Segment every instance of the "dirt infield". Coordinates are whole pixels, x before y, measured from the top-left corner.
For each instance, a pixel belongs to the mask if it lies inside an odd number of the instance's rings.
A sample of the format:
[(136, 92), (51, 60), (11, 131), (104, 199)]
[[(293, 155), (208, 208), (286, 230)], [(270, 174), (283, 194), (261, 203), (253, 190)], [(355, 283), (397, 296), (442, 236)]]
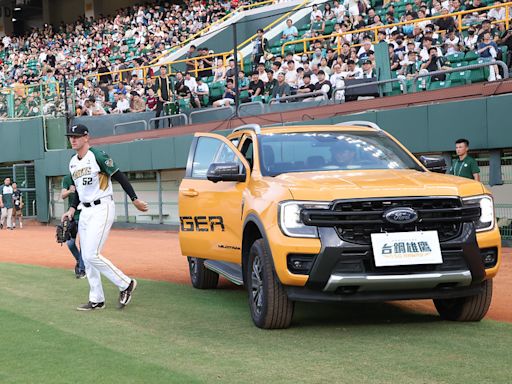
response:
[[(127, 274), (143, 278), (189, 284), (188, 267), (185, 257), (181, 256), (177, 233), (165, 231), (129, 230), (113, 230), (102, 253)], [(0, 262), (7, 262), (45, 266), (72, 270), (74, 266), (74, 260), (66, 246), (60, 247), (55, 241), (55, 228), (34, 224), (27, 225), (21, 230), (17, 229), (13, 231), (4, 230), (0, 231)], [(500, 271), (495, 280), (493, 301), (488, 317), (497, 320), (512, 322), (512, 249), (506, 249)], [(398, 304), (415, 310), (431, 312), (435, 311), (429, 301), (411, 301)]]

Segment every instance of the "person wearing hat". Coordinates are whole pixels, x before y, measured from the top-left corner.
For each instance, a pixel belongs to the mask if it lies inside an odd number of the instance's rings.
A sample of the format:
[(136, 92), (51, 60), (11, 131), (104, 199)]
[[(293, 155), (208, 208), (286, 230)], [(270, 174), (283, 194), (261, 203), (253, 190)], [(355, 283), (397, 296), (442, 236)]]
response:
[(357, 78), (364, 79), (375, 78), (376, 74), (373, 68), (372, 63), (370, 59), (363, 59), (362, 62), (362, 72), (359, 73)]
[(119, 309), (124, 308), (131, 300), (132, 294), (137, 286), (137, 281), (128, 277), (101, 254), (101, 252), (115, 218), (115, 206), (113, 198), (112, 178), (118, 182), (129, 197), (136, 209), (145, 213), (148, 209), (147, 203), (139, 199), (125, 174), (119, 170), (114, 161), (104, 152), (93, 147), (89, 143), (89, 132), (86, 126), (78, 124), (72, 126), (66, 134), (73, 150), (77, 152), (71, 159), (69, 165), (69, 171), (75, 191), (75, 195), (70, 207), (62, 216), (61, 221), (67, 218), (72, 221), (77, 209), (81, 209), (78, 231), (81, 251), (90, 288), (88, 302), (76, 308), (81, 311), (88, 311), (105, 308), (105, 299), (101, 279), (102, 275), (116, 285), (120, 291), (119, 302)]

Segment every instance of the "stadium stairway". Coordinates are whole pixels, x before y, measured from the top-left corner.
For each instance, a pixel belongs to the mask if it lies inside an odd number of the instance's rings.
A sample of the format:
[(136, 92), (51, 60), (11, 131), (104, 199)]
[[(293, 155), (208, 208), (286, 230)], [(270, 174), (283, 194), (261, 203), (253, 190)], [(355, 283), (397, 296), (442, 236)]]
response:
[[(197, 47), (206, 46), (217, 53), (227, 52), (231, 50), (233, 44), (232, 29), (227, 27), (237, 22), (237, 37), (239, 44), (254, 36), (258, 28), (263, 28), (280, 18), (280, 17), (305, 1), (301, 0), (294, 0), (281, 3), (268, 5), (237, 12), (231, 17), (215, 26), (203, 36), (197, 38), (175, 51), (163, 56), (158, 60), (157, 65), (177, 61), (185, 58), (185, 55), (192, 44)], [(248, 54), (250, 57), (250, 50)]]

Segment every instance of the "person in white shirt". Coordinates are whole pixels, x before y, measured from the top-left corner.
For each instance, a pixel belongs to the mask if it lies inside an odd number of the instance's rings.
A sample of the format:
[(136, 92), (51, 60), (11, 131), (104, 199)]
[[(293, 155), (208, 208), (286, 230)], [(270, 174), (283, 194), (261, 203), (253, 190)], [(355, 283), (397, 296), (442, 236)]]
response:
[(191, 75), (188, 71), (185, 75), (185, 78), (184, 83), (189, 89), (192, 93), (196, 92), (197, 87), (197, 83), (195, 77), (191, 76)]
[(358, 73), (357, 77), (355, 78), (362, 79), (367, 79), (376, 77), (376, 74), (373, 68), (372, 63), (369, 59), (365, 59), (362, 63), (362, 72)]
[(206, 96), (207, 98), (209, 95), (209, 87), (207, 83), (203, 82), (201, 78), (200, 77), (197, 81), (197, 85), (194, 92), (192, 94), (194, 103), (199, 109), (201, 106), (201, 99)]
[(259, 63), (257, 69), (258, 75), (259, 81), (260, 79), (263, 83), (267, 83), (268, 81), (268, 76), (266, 72), (265, 66), (263, 63)]
[(311, 24), (312, 22), (313, 24), (316, 20), (316, 17), (319, 16), (320, 16), (321, 19), (323, 19), (323, 13), (322, 11), (318, 9), (318, 5), (314, 4), (316, 5), (313, 5), (312, 10), (310, 17)]
[(295, 68), (295, 63), (293, 60), (289, 60), (287, 64), (287, 69), (285, 75), (285, 80), (288, 85), (293, 89), (297, 89), (298, 85), (297, 80), (298, 82), (297, 72)]
[(346, 9), (339, 1), (334, 1), (333, 6), (333, 11), (337, 22), (340, 23), (343, 21), (343, 18), (347, 10)]
[[(488, 17), (489, 19), (499, 21), (504, 20), (506, 16), (504, 7), (500, 7), (502, 8), (494, 8), (489, 10)], [(499, 5), (503, 2), (497, 0), (495, 2), (494, 0), (494, 5)]]
[(459, 47), (460, 40), (458, 36), (456, 35), (454, 30), (450, 29), (444, 41), (446, 48), (447, 49), (446, 54), (452, 54), (460, 51), (458, 45)]

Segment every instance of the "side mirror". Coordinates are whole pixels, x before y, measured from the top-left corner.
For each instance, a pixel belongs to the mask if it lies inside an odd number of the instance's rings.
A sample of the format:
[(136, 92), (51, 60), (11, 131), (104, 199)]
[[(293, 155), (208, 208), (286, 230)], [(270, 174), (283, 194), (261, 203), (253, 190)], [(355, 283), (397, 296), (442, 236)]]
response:
[(424, 156), (420, 156), (419, 160), (429, 171), (439, 173), (446, 173), (447, 168), (445, 159), (443, 157), (437, 156), (429, 156), (431, 157)]
[[(215, 183), (222, 181), (227, 181), (242, 182), (246, 180), (246, 174), (243, 166), (237, 163), (212, 163), (209, 167), (207, 173), (207, 179)], [(242, 170), (239, 169), (242, 168)]]

